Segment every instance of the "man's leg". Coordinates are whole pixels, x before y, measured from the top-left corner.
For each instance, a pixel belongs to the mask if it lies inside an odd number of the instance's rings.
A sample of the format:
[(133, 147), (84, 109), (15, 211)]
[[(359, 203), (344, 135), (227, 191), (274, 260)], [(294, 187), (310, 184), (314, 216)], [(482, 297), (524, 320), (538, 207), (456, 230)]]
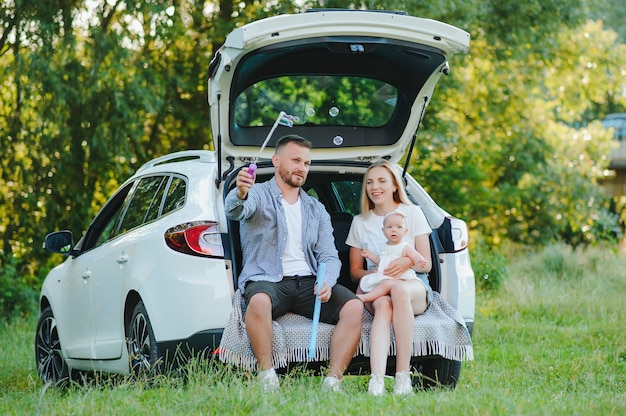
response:
[(331, 339), (331, 349), (329, 367), (329, 376), (341, 379), (345, 370), (353, 357), (359, 342), (361, 334), (361, 325), (363, 310), (363, 303), (357, 298), (353, 298), (344, 304), (339, 313), (339, 319), (337, 323)]
[(273, 368), (272, 359), (272, 303), (270, 297), (265, 293), (258, 293), (253, 295), (248, 304), (245, 317), (246, 329), (251, 346), (258, 363), (259, 369), (263, 371)]
[[(330, 300), (322, 305), (320, 321), (335, 325), (330, 345), (329, 373), (324, 382), (324, 387), (338, 392), (340, 380), (355, 353), (360, 339), (363, 310), (363, 303), (352, 291), (341, 285), (335, 285), (332, 290), (332, 294)], [(300, 298), (296, 308), (290, 311), (312, 318), (314, 308), (315, 296), (312, 296), (315, 279), (311, 278), (302, 283), (300, 290)]]

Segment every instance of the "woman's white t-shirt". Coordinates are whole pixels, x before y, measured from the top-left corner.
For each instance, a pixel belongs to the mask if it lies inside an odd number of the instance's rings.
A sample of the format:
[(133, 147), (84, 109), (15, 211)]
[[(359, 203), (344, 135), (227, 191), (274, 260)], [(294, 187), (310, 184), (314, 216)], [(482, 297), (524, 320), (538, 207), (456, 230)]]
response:
[[(375, 214), (372, 210), (366, 218), (363, 214), (356, 215), (352, 222), (351, 227), (345, 243), (349, 246), (361, 249), (366, 249), (380, 256), (380, 251), (386, 244), (386, 238), (382, 230), (384, 217)], [(431, 234), (432, 230), (423, 212), (420, 207), (416, 205), (400, 204), (397, 209), (406, 215), (409, 231), (402, 240), (415, 246), (415, 237), (420, 235)], [(375, 264), (367, 259), (367, 269), (370, 270), (376, 268)]]

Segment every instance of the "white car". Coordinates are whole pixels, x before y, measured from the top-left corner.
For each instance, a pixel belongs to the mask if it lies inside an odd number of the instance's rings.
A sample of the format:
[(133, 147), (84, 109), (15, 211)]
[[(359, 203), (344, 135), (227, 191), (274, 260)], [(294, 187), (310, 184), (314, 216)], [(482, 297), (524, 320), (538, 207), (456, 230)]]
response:
[[(233, 30), (211, 61), (208, 85), (212, 132), (216, 151), (185, 151), (164, 156), (146, 163), (109, 199), (75, 246), (70, 231), (58, 231), (47, 235), (44, 246), (48, 251), (66, 254), (68, 259), (48, 273), (41, 290), (35, 352), (38, 373), (45, 382), (64, 384), (79, 371), (122, 373), (162, 370), (165, 363), (174, 365), (192, 354), (214, 355), (229, 317), (241, 261), (238, 224), (226, 220), (223, 199), (233, 186), (238, 169), (256, 161), (258, 182), (268, 179), (274, 172), (270, 160), (277, 138), (290, 132), (313, 141), (312, 163), (305, 189), (324, 203), (332, 218), (337, 247), (344, 266), (339, 283), (355, 288), (348, 274), (346, 237), (352, 216), (358, 213), (363, 174), (370, 163), (382, 157), (397, 164), (411, 149), (419, 124), (439, 78), (448, 72), (448, 61), (454, 54), (467, 52), (470, 38), (467, 32), (440, 22), (387, 12), (323, 10), (263, 19)], [(431, 243), (433, 266), (429, 282), (461, 314), (471, 332), (475, 306), (474, 275), (469, 261), (467, 224), (442, 210), (413, 178), (405, 174), (406, 166), (396, 166), (406, 177), (406, 188), (413, 201), (421, 206), (432, 228)], [(454, 385), (459, 376), (460, 363), (436, 357), (414, 357), (412, 363), (422, 373), (436, 375), (443, 384)], [(367, 370), (368, 361), (356, 356), (351, 369)], [(275, 124), (281, 111), (288, 115), (289, 122)]]

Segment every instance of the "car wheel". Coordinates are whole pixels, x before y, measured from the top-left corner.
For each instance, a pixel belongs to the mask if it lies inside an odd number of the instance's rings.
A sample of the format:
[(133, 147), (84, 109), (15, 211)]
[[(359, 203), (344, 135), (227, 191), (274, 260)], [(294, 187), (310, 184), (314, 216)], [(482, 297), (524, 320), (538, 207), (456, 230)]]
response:
[(38, 375), (44, 383), (61, 387), (68, 386), (70, 379), (70, 373), (68, 365), (63, 356), (57, 328), (56, 320), (50, 307), (47, 307), (42, 313), (39, 318), (36, 329), (35, 346), (35, 356)]
[(461, 362), (447, 359), (441, 357), (437, 357), (432, 359), (422, 361), (413, 364), (417, 370), (417, 374), (413, 376), (413, 385), (422, 389), (441, 387), (455, 388), (459, 379), (461, 368)]
[(130, 364), (130, 369), (133, 374), (139, 376), (151, 376), (161, 373), (163, 360), (157, 344), (147, 311), (141, 300), (135, 307), (127, 329), (127, 345)]

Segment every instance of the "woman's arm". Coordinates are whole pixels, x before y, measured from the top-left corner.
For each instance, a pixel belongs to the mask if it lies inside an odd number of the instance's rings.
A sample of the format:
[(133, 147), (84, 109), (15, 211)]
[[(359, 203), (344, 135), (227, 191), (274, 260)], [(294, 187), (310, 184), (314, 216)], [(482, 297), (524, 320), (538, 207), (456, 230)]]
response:
[(356, 282), (357, 282), (364, 276), (372, 272), (367, 270), (364, 267), (364, 259), (359, 248), (350, 247), (349, 253), (350, 273), (351, 279)]
[(423, 234), (415, 237), (415, 249), (424, 257), (425, 261), (425, 267), (420, 267), (417, 265), (412, 266), (417, 272), (428, 273), (432, 268), (432, 261), (430, 247), (429, 234)]

